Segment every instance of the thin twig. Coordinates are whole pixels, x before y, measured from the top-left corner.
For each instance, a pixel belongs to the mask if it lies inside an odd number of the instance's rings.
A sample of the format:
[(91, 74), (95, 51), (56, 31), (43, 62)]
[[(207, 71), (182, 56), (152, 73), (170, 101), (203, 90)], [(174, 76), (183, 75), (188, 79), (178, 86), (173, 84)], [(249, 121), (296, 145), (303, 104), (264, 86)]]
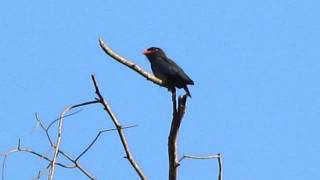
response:
[[(0, 154), (0, 156), (2, 156), (6, 157), (11, 154), (13, 153), (20, 152), (24, 152), (35, 155), (36, 156), (49, 162), (52, 163), (52, 162), (49, 157), (46, 156), (34, 151), (35, 150), (33, 150), (29, 148), (21, 147), (21, 146), (10, 150), (7, 152), (3, 154)], [(55, 164), (62, 167), (67, 168), (73, 168), (76, 166), (61, 164), (63, 163), (56, 162)]]
[(41, 170), (39, 170), (36, 177), (35, 176), (34, 180), (40, 180), (42, 176), (44, 176), (47, 170), (47, 168)]
[(7, 155), (4, 155), (3, 159), (2, 168), (2, 180), (4, 180), (5, 174), (5, 167), (6, 165)]
[(159, 85), (160, 86), (164, 86), (164, 85), (161, 80), (156, 77), (150, 73), (149, 73), (134, 63), (128, 60), (114, 52), (103, 40), (102, 38), (99, 38), (99, 44), (101, 48), (102, 48), (105, 53), (117, 61), (135, 71), (139, 74), (146, 78), (148, 80), (153, 82), (154, 83)]
[(222, 156), (219, 152), (218, 156), (219, 154), (218, 163), (219, 167), (219, 171), (218, 180), (223, 180), (223, 163)]
[[(93, 140), (87, 147), (86, 149), (85, 147), (85, 150), (79, 154), (79, 155), (75, 160), (76, 162), (90, 149), (94, 144), (97, 140), (101, 134), (106, 132), (111, 131), (118, 130), (115, 128), (111, 128), (113, 129), (108, 129), (99, 131), (95, 138)], [(123, 129), (132, 128), (138, 126), (136, 125), (130, 125), (132, 126), (128, 126), (121, 128)]]
[(126, 157), (138, 175), (142, 180), (146, 180), (147, 178), (141, 169), (138, 164), (133, 157), (133, 155), (130, 150), (129, 146), (125, 137), (124, 132), (119, 120), (117, 118), (111, 109), (111, 108), (107, 101), (103, 97), (100, 92), (97, 81), (94, 75), (91, 75), (92, 80), (95, 88), (96, 93), (98, 97), (98, 99), (103, 106), (106, 111), (114, 124), (116, 128), (122, 144), (126, 154)]
[(94, 178), (93, 175), (89, 173), (91, 172), (89, 172), (85, 169), (77, 162), (75, 164), (78, 169), (90, 179), (92, 180), (96, 180), (95, 176)]
[(213, 155), (203, 156), (187, 155), (188, 154), (184, 155), (179, 159), (180, 164), (182, 161), (182, 160), (187, 159), (203, 160), (213, 159), (217, 159), (220, 158), (220, 154)]
[(63, 151), (60, 149), (59, 150), (59, 154), (60, 154), (70, 161), (73, 162), (74, 162), (74, 160), (71, 156), (67, 154)]
[[(52, 121), (51, 122), (46, 129), (47, 129), (48, 132), (49, 130), (54, 124), (60, 120), (60, 116), (59, 118), (57, 118)], [(76, 114), (82, 111), (82, 109), (81, 109), (79, 110), (78, 110), (69, 114), (66, 115), (62, 118), (65, 118)]]
[(37, 176), (33, 179), (38, 180), (40, 180), (42, 173), (41, 169), (40, 171), (39, 169)]
[[(72, 165), (67, 165), (60, 163), (56, 162), (55, 164), (61, 167), (66, 168), (76, 168), (78, 169), (88, 177), (89, 179), (93, 180), (97, 179), (96, 178), (79, 164), (79, 162), (77, 162), (68, 155), (59, 149), (59, 154), (60, 154), (64, 156), (74, 164)], [(50, 158), (46, 156), (36, 152), (31, 149), (27, 148), (24, 148), (19, 145), (20, 146), (7, 152), (5, 157), (10, 154), (16, 152), (26, 152), (34, 155), (40, 157), (40, 158), (45, 160), (51, 163), (50, 164), (49, 166), (52, 166), (52, 160), (50, 160)]]
[(187, 155), (187, 154), (182, 156), (179, 160), (179, 164), (180, 163), (185, 159), (203, 160), (213, 159), (217, 159), (218, 161), (218, 168), (219, 166), (218, 175), (218, 180), (223, 180), (223, 170), (222, 159), (222, 155), (219, 153), (214, 155), (203, 156)]
[(49, 134), (48, 130), (43, 124), (39, 117), (38, 113), (35, 113), (35, 117), (41, 128), (45, 133), (49, 142), (51, 147), (53, 147), (53, 143)]
[(74, 167), (78, 169), (85, 175), (90, 179), (92, 180), (96, 180), (96, 178), (88, 171), (77, 161), (76, 160), (71, 158), (70, 156), (63, 152), (64, 151), (59, 150), (59, 153), (65, 157), (73, 163), (74, 163)]
[[(92, 104), (99, 103), (99, 102), (95, 100), (96, 101), (91, 101), (79, 104), (77, 104), (83, 106)], [(47, 130), (48, 132), (49, 130), (53, 124), (59, 121), (60, 119), (60, 117), (54, 120), (48, 125)], [(63, 118), (67, 118), (66, 117), (74, 115), (82, 111), (81, 108), (80, 110), (73, 112), (64, 116)]]

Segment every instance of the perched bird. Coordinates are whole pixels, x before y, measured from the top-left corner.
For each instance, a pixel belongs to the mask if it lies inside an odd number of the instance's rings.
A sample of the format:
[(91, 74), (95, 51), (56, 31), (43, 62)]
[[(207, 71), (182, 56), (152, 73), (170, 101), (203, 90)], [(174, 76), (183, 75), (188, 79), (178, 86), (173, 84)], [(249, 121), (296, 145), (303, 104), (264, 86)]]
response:
[(145, 54), (151, 64), (151, 68), (153, 73), (157, 78), (161, 79), (167, 88), (174, 93), (175, 91), (175, 87), (179, 88), (184, 88), (184, 89), (189, 97), (191, 97), (191, 95), (189, 91), (187, 86), (188, 84), (193, 85), (194, 85), (194, 83), (191, 79), (176, 63), (166, 56), (165, 52), (161, 49), (156, 47), (151, 47), (144, 51), (144, 56)]

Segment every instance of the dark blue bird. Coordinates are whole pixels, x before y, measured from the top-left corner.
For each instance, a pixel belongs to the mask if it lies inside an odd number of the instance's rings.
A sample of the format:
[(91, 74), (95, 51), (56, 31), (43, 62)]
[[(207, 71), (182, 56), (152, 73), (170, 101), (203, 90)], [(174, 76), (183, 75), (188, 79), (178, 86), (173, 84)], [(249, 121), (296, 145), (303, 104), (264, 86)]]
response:
[(176, 63), (166, 56), (166, 55), (162, 49), (155, 47), (151, 47), (144, 51), (144, 56), (145, 54), (151, 64), (151, 68), (155, 76), (163, 81), (164, 84), (170, 91), (175, 92), (175, 87), (179, 88), (184, 88), (184, 89), (189, 97), (191, 97), (191, 95), (188, 89), (187, 85), (194, 85), (194, 83), (191, 79)]

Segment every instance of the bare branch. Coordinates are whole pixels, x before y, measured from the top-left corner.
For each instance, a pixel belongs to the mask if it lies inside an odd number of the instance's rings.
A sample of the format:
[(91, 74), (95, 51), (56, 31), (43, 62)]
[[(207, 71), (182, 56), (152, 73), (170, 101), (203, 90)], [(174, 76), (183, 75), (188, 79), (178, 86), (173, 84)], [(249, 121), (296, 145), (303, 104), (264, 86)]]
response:
[(96, 178), (88, 171), (81, 165), (80, 166), (79, 162), (73, 159), (71, 158), (73, 157), (71, 157), (65, 153), (63, 151), (59, 150), (59, 153), (65, 157), (73, 163), (74, 163), (75, 168), (77, 168), (85, 175), (90, 179), (92, 180), (96, 180)]
[(40, 180), (42, 173), (42, 172), (43, 171), (39, 170), (36, 177), (33, 179), (38, 180)]
[(65, 113), (67, 113), (71, 108), (72, 110), (72, 107), (68, 107), (61, 113), (59, 122), (58, 129), (57, 141), (54, 147), (55, 151), (54, 149), (54, 154), (53, 159), (51, 163), (51, 167), (49, 171), (49, 173), (48, 180), (52, 180), (55, 172), (55, 164), (57, 160), (58, 156), (59, 148), (61, 143), (62, 135), (63, 118)]
[[(57, 118), (50, 123), (46, 129), (47, 129), (48, 132), (49, 130), (54, 124), (60, 120), (60, 116), (59, 118)], [(79, 110), (78, 110), (74, 112), (68, 114), (63, 117), (64, 118), (74, 115), (82, 111), (82, 109), (81, 109)]]
[[(10, 150), (4, 153), (1, 153), (0, 156), (3, 156), (4, 158), (2, 165), (2, 180), (4, 180), (5, 173), (4, 175), (5, 170), (5, 166), (7, 158), (10, 154), (18, 152), (25, 152), (36, 156), (49, 162), (50, 163), (49, 165), (51, 168), (53, 163), (52, 160), (50, 158), (33, 150), (29, 148), (21, 147), (21, 143), (20, 139), (19, 139), (17, 147)], [(70, 169), (76, 168), (78, 169), (91, 180), (95, 180), (96, 178), (92, 175), (77, 162), (68, 155), (59, 149), (59, 151), (58, 153), (64, 156), (74, 164), (70, 165), (67, 165), (57, 162), (54, 164), (64, 168), (72, 168)]]
[(96, 180), (96, 178), (91, 174), (77, 162), (75, 164), (78, 169), (90, 179), (92, 180)]
[(60, 144), (61, 144), (62, 134), (63, 121), (66, 113), (71, 110), (78, 107), (85, 106), (91, 104), (97, 103), (97, 101), (89, 101), (91, 102), (87, 102), (70, 106), (66, 108), (65, 109), (61, 114), (60, 116), (58, 128), (58, 132), (56, 144), (54, 146), (54, 155), (51, 164), (51, 166), (48, 177), (48, 180), (52, 180), (55, 172), (55, 165), (58, 157)]
[(36, 180), (40, 180), (42, 176), (44, 176), (47, 170), (47, 168), (41, 170), (39, 170), (35, 178), (33, 179)]
[(201, 160), (216, 159), (220, 158), (220, 154), (212, 155), (205, 156), (201, 156), (189, 155), (186, 154), (182, 156), (179, 160), (179, 162), (182, 162), (182, 160), (187, 159)]
[(8, 156), (6, 155), (4, 155), (2, 165), (2, 175), (1, 173), (2, 180), (4, 180), (5, 175), (5, 171), (6, 161)]
[(219, 155), (218, 161), (219, 169), (219, 173), (218, 180), (223, 180), (223, 168), (222, 155), (221, 154), (217, 154)]
[[(78, 107), (81, 106), (89, 105), (92, 104), (99, 103), (99, 102), (95, 100), (96, 101), (91, 101), (79, 104), (78, 103)], [(60, 119), (60, 117), (51, 122), (47, 128), (48, 132), (49, 130), (53, 124), (59, 121)], [(73, 112), (64, 116), (63, 118), (70, 116), (71, 116), (78, 113), (82, 111), (81, 108), (80, 110)]]
[[(25, 148), (20, 146), (21, 147), (17, 147), (8, 151), (8, 152), (1, 154), (0, 155), (1, 156), (5, 157), (6, 159), (10, 154), (18, 152), (24, 152), (35, 155), (36, 156), (49, 162), (52, 163), (52, 162), (49, 157), (46, 156), (34, 151), (35, 150), (33, 150), (29, 148)], [(60, 163), (56, 162), (55, 164), (62, 167), (67, 168), (73, 168), (76, 166), (67, 165)], [(5, 166), (4, 164), (3, 166)]]
[(135, 71), (139, 74), (146, 78), (148, 80), (153, 82), (154, 83), (159, 85), (160, 86), (164, 86), (163, 82), (159, 79), (153, 75), (144, 70), (140, 67), (134, 63), (128, 60), (114, 52), (103, 40), (101, 37), (99, 40), (99, 44), (101, 48), (102, 48), (104, 52), (112, 58), (124, 65)]
[(219, 172), (218, 175), (218, 180), (223, 180), (223, 170), (222, 159), (222, 155), (220, 153), (213, 155), (203, 156), (187, 155), (187, 154), (182, 156), (179, 161), (180, 164), (184, 159), (204, 160), (213, 159), (217, 159), (218, 161)]
[[(37, 121), (41, 128), (46, 134), (48, 140), (50, 144), (54, 149), (54, 155), (52, 160), (48, 157), (37, 152), (29, 148), (27, 148), (21, 147), (21, 142), (19, 138), (18, 142), (17, 147), (4, 153), (0, 153), (0, 156), (4, 157), (2, 165), (2, 179), (4, 180), (4, 176), (5, 176), (4, 172), (7, 158), (10, 154), (17, 152), (26, 152), (30, 154), (32, 154), (41, 158), (49, 162), (49, 165), (46, 167), (49, 168), (49, 172), (48, 179), (53, 178), (53, 176), (55, 169), (55, 165), (57, 165), (64, 168), (76, 168), (78, 169), (90, 179), (95, 180), (96, 178), (92, 175), (84, 168), (78, 162), (79, 158), (75, 159), (65, 153), (59, 148), (61, 143), (62, 124), (65, 117), (70, 116), (74, 114), (80, 112), (78, 111), (68, 114), (67, 113), (67, 112), (75, 108), (92, 104), (100, 103), (99, 101), (95, 100), (96, 101), (91, 101), (74, 105), (67, 108), (61, 113), (60, 118), (55, 120), (50, 123), (48, 127), (45, 127), (45, 126), (40, 119), (37, 113), (35, 115)], [(56, 145), (54, 145), (51, 138), (49, 133), (49, 129), (55, 122), (59, 122), (58, 129), (58, 134), (57, 141)], [(67, 165), (57, 162), (57, 158), (59, 154), (63, 155), (65, 157), (71, 162), (72, 162), (72, 165)], [(115, 129), (108, 129), (106, 130), (101, 131), (104, 132), (108, 132), (106, 131), (117, 130)], [(126, 126), (128, 127), (123, 127), (125, 128), (129, 128), (134, 126)], [(87, 151), (88, 150), (86, 150), (82, 155)], [(41, 171), (40, 174), (41, 176)]]
[(127, 158), (131, 165), (142, 180), (146, 180), (147, 178), (135, 160), (134, 161), (133, 155), (130, 150), (129, 146), (125, 137), (123, 129), (120, 123), (120, 122), (111, 109), (111, 108), (107, 101), (103, 97), (100, 92), (97, 81), (94, 75), (91, 75), (91, 76), (95, 89), (99, 101), (106, 111), (114, 124), (116, 128), (122, 144), (126, 154), (126, 158)]
[[(101, 134), (106, 132), (111, 131), (118, 130), (115, 128), (111, 128), (113, 129), (108, 129), (99, 131), (95, 138), (93, 140), (84, 151), (80, 153), (80, 155), (74, 160), (77, 161), (91, 148), (97, 140)], [(138, 126), (136, 125), (130, 125), (132, 126), (128, 126), (121, 128), (123, 129), (132, 128)]]
[(171, 125), (170, 133), (168, 139), (168, 145), (169, 165), (169, 180), (176, 180), (177, 178), (177, 169), (179, 165), (178, 155), (177, 144), (177, 138), (182, 119), (185, 112), (186, 105), (187, 95), (182, 96), (179, 96), (178, 103), (178, 107), (176, 107), (176, 93), (174, 92), (172, 93), (173, 109), (173, 117)]
[(35, 113), (35, 117), (41, 128), (45, 133), (49, 142), (51, 147), (53, 147), (53, 143), (49, 134), (48, 130), (43, 124), (38, 115), (38, 113)]
[[(77, 168), (83, 173), (90, 179), (94, 180), (95, 178), (86, 170), (76, 161), (79, 159), (73, 159), (68, 155), (59, 149), (59, 153), (65, 157), (70, 161), (73, 163), (74, 163), (74, 167)], [(49, 131), (49, 128), (58, 120), (60, 119), (57, 119), (51, 122), (49, 126), (46, 128), (41, 121), (37, 113), (35, 115), (38, 122), (43, 130), (46, 134), (51, 146), (54, 147), (53, 143), (52, 142), (51, 138), (48, 131)], [(99, 101), (91, 101), (84, 103), (80, 104), (81, 106), (97, 103)], [(76, 113), (80, 112), (81, 110), (74, 112), (70, 114), (65, 115), (64, 118), (68, 116), (73, 115)], [(39, 172), (42, 174), (40, 170)]]

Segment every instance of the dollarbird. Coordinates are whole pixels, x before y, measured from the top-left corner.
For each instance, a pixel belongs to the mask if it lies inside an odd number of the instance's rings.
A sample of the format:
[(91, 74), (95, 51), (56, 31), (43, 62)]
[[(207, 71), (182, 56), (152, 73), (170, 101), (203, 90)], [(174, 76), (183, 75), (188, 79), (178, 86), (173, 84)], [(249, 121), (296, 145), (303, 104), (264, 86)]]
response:
[(164, 51), (160, 48), (155, 47), (151, 47), (147, 49), (146, 49), (143, 54), (147, 57), (151, 65), (151, 68), (154, 75), (158, 78), (162, 80), (164, 84), (168, 89), (174, 93), (175, 93), (175, 88), (183, 88), (186, 92), (189, 97), (191, 97), (191, 95), (188, 89), (187, 85), (194, 85), (194, 83), (192, 79), (184, 72), (182, 68), (177, 65), (174, 61), (167, 57), (167, 56)]

